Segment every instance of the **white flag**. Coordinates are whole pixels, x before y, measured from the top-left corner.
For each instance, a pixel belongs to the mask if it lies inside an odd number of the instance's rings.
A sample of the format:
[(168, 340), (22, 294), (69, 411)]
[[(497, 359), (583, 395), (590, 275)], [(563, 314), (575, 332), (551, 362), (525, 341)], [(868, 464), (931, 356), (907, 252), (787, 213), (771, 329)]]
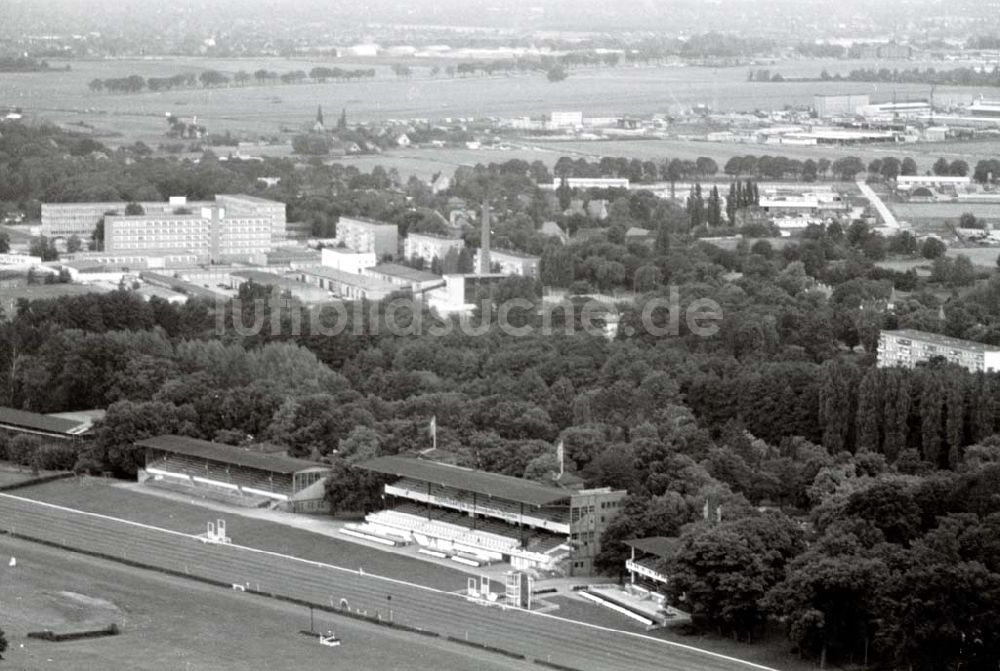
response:
[(559, 476), (561, 477), (564, 473), (564, 457), (565, 455), (564, 444), (562, 440), (558, 443), (556, 450), (556, 454), (559, 465)]
[(432, 444), (436, 449), (436, 416), (432, 416), (429, 425), (429, 431), (432, 438)]

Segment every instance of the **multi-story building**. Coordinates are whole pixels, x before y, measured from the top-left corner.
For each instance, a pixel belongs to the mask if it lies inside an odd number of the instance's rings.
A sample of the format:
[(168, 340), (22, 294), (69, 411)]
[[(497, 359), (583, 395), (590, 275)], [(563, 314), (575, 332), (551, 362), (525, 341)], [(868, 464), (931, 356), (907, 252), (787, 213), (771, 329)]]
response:
[(191, 252), (210, 261), (233, 260), (251, 260), (257, 255), (271, 250), (273, 223), (271, 217), (233, 214), (218, 206), (211, 206), (189, 214), (156, 213), (127, 216), (105, 216), (104, 251), (110, 254), (175, 251)]
[(882, 330), (878, 346), (878, 365), (882, 367), (899, 366), (914, 367), (917, 363), (939, 358), (966, 368), (972, 372), (985, 371), (1000, 371), (1000, 347), (954, 338), (932, 333), (908, 329), (901, 330)]
[(843, 95), (814, 95), (813, 107), (818, 117), (822, 119), (843, 116), (852, 116), (857, 115), (859, 108), (870, 105), (870, 97), (866, 94), (860, 94), (852, 95), (847, 94)]
[(464, 241), (460, 238), (452, 238), (422, 234), (409, 234), (404, 242), (404, 257), (408, 259), (421, 258), (429, 266), (435, 258), (442, 261), (448, 254), (453, 249), (457, 255), (464, 246)]
[(570, 128), (576, 128), (582, 126), (584, 122), (582, 111), (553, 111), (550, 115), (548, 127), (552, 129)]
[(336, 241), (350, 249), (361, 252), (374, 252), (379, 259), (389, 256), (394, 258), (398, 253), (398, 225), (367, 219), (341, 216), (337, 224), (337, 232)]
[[(490, 255), (491, 271), (509, 276), (513, 275), (533, 278), (538, 276), (540, 259), (536, 256), (527, 255), (505, 250), (492, 249)], [(476, 268), (480, 268), (481, 256), (481, 251), (477, 250), (474, 263)]]
[(252, 218), (265, 218), (270, 221), (272, 243), (279, 243), (287, 239), (286, 223), (286, 207), (285, 203), (247, 195), (220, 194), (215, 197), (216, 205), (226, 210), (230, 216)]
[[(124, 201), (108, 201), (104, 202), (58, 203), (42, 203), (41, 208), (41, 234), (50, 238), (77, 236), (85, 239), (91, 236), (101, 218), (107, 214), (124, 215), (128, 203)], [(147, 215), (170, 214), (178, 210), (187, 210), (196, 211), (213, 203), (206, 201), (188, 201), (183, 197), (173, 197), (166, 201), (146, 201), (137, 203)]]
[[(167, 201), (146, 201), (138, 203), (145, 216), (181, 215), (200, 212), (207, 207), (217, 206), (228, 212), (231, 217), (259, 219), (267, 219), (270, 227), (272, 242), (277, 243), (286, 239), (286, 207), (284, 203), (245, 195), (217, 195), (214, 201), (189, 201), (184, 197), (172, 197)], [(85, 239), (92, 235), (100, 219), (106, 215), (123, 216), (129, 203), (122, 201), (80, 203), (43, 203), (41, 207), (42, 234), (51, 238), (76, 236)]]

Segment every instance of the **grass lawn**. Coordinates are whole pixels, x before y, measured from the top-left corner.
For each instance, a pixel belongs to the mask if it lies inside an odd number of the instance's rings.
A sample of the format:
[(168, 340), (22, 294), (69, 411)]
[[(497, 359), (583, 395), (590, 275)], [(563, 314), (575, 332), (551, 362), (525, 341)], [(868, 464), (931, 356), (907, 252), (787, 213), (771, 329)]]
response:
[[(0, 567), (0, 601), (3, 605), (3, 626), (10, 644), (3, 668), (30, 670), (90, 671), (96, 669), (123, 669), (147, 671), (271, 670), (335, 668), (364, 670), (433, 668), (443, 671), (457, 671), (474, 668), (495, 671), (535, 668), (530, 664), (420, 636), (395, 631), (318, 612), (314, 614), (316, 631), (332, 630), (344, 641), (340, 647), (328, 648), (297, 632), (310, 626), (309, 612), (301, 607), (224, 590), (0, 536), (0, 557), (17, 556), (17, 568)], [(26, 639), (26, 632), (47, 629), (62, 632), (104, 627), (113, 622), (123, 631), (117, 636), (57, 643)]]
[(223, 513), (194, 505), (113, 486), (115, 481), (84, 477), (75, 479), (57, 481), (16, 491), (19, 496), (125, 519), (185, 533), (195, 534), (204, 532), (208, 521), (221, 517), (226, 520), (227, 532), (236, 544), (259, 548), (349, 568), (363, 566), (366, 572), (400, 578), (419, 584), (450, 591), (465, 588), (466, 573), (387, 552), (376, 551), (364, 546), (272, 522)]
[(666, 640), (748, 660), (760, 664), (790, 671), (805, 671), (816, 668), (814, 664), (794, 659), (788, 652), (790, 645), (781, 630), (768, 631), (765, 640), (749, 645), (718, 636), (706, 635), (686, 635), (676, 628), (662, 628), (648, 631), (639, 623), (602, 606), (567, 596), (544, 597), (546, 601), (560, 606), (549, 614), (605, 627), (641, 633)]

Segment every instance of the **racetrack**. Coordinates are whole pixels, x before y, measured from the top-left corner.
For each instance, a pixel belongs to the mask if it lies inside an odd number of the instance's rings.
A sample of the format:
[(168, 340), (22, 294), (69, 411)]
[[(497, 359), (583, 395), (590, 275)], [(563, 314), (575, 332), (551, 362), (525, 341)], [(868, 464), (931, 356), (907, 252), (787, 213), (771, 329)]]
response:
[(768, 668), (642, 635), (599, 628), (550, 616), (475, 604), (460, 596), (400, 581), (246, 547), (206, 544), (192, 536), (104, 516), (77, 511), (9, 495), (0, 495), (0, 516), (4, 532), (116, 558), (225, 583), (249, 585), (249, 589), (336, 607), (345, 598), (351, 609), (389, 617), (389, 608), (396, 622), (486, 644), (579, 669), (613, 670), (658, 669), (666, 671), (723, 671)]

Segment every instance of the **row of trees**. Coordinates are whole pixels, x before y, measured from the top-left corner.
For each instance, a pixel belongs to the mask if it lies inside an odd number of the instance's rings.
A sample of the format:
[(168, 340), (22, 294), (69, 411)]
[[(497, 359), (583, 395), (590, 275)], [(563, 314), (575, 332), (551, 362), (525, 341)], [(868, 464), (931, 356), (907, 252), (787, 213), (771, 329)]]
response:
[(196, 75), (192, 73), (182, 73), (168, 77), (152, 77), (146, 78), (135, 74), (120, 78), (92, 79), (88, 86), (93, 92), (126, 93), (138, 93), (144, 90), (155, 92), (200, 86), (206, 88), (213, 88), (232, 85), (244, 86), (252, 82), (258, 85), (279, 84), (298, 84), (307, 82), (322, 83), (329, 81), (348, 81), (375, 78), (376, 72), (374, 68), (345, 69), (341, 68), (316, 67), (309, 71), (295, 70), (282, 73), (261, 69), (251, 72), (243, 70), (228, 74), (215, 70), (206, 70)]
[[(853, 70), (846, 76), (846, 80), (865, 82), (911, 83), (938, 85), (969, 86), (1000, 86), (1000, 68), (995, 67), (991, 70), (981, 70), (965, 67), (959, 67), (954, 69), (942, 70), (928, 68), (923, 70), (916, 68), (902, 70), (883, 68), (857, 69)], [(840, 75), (834, 75), (832, 79), (838, 79)]]

